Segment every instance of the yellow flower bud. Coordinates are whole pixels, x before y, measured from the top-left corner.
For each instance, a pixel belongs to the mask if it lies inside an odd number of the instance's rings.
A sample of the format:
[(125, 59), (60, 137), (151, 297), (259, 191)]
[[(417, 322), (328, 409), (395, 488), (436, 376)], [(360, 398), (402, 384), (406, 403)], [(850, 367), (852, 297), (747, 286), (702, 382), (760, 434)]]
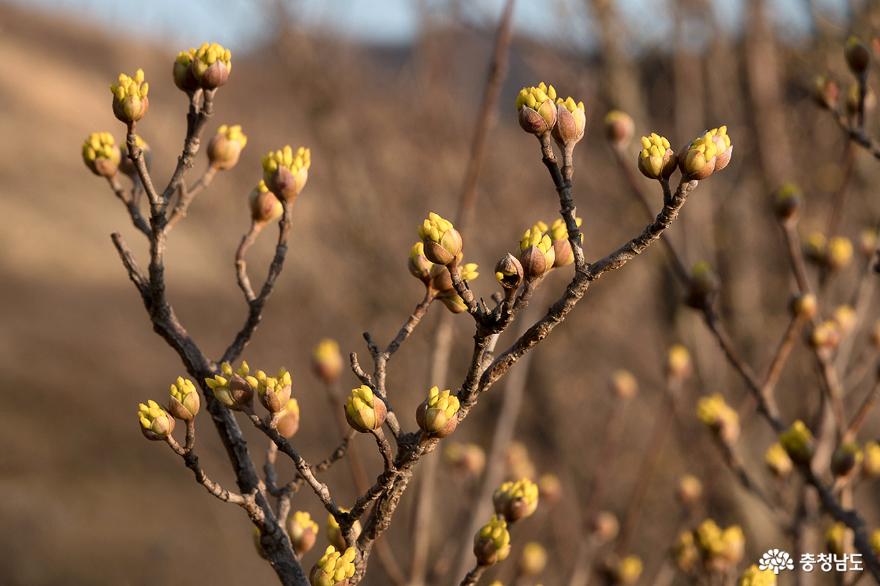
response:
[(263, 179), (268, 187), (280, 200), (293, 202), (302, 191), (307, 182), (310, 165), (310, 149), (300, 146), (295, 152), (290, 145), (286, 145), (281, 149), (267, 153), (262, 159)]
[(490, 566), (507, 558), (510, 552), (510, 535), (507, 528), (507, 523), (501, 515), (494, 515), (491, 520), (478, 531), (474, 539), (474, 554), (480, 566)]
[(820, 265), (826, 264), (828, 243), (825, 235), (815, 230), (808, 235), (804, 244), (804, 254), (807, 260), (815, 264)]
[(739, 418), (736, 411), (728, 405), (720, 393), (716, 393), (699, 399), (697, 410), (697, 414), (700, 421), (710, 428), (725, 444), (731, 445), (737, 441), (740, 431)]
[(520, 242), (520, 254), (519, 259), (523, 267), (525, 276), (529, 279), (540, 278), (553, 268), (555, 261), (555, 250), (551, 238), (546, 232), (547, 228), (543, 222), (539, 222), (529, 229), (525, 231)]
[(760, 570), (757, 565), (751, 565), (741, 576), (738, 582), (738, 586), (776, 586), (777, 582), (777, 577), (773, 570), (769, 568), (765, 570)]
[(582, 139), (585, 131), (586, 120), (584, 103), (581, 101), (575, 101), (571, 96), (563, 100), (560, 96), (556, 101), (557, 112), (556, 123), (551, 130), (554, 138), (561, 148), (565, 149), (569, 149)]
[(471, 443), (464, 444), (456, 442), (449, 442), (443, 453), (444, 461), (455, 470), (466, 476), (473, 477), (478, 477), (482, 472), (485, 467), (485, 452), (479, 445)]
[(300, 416), (300, 412), (297, 400), (292, 398), (288, 402), (284, 410), (277, 419), (276, 429), (280, 435), (286, 438), (290, 438), (295, 435), (299, 428)]
[(641, 137), (641, 147), (638, 160), (638, 167), (642, 174), (651, 179), (668, 178), (675, 170), (677, 163), (668, 139), (655, 133)]
[(362, 433), (378, 430), (384, 424), (387, 412), (384, 402), (378, 397), (374, 395), (369, 386), (361, 385), (360, 387), (353, 389), (345, 404), (345, 416), (352, 428)]
[(537, 576), (543, 571), (547, 564), (548, 555), (546, 550), (539, 542), (527, 542), (523, 549), (522, 555), (519, 561), (519, 569), (521, 574), (525, 576)]
[[(326, 528), (328, 542), (340, 550), (344, 549), (346, 545), (344, 537), (341, 531), (340, 525), (332, 514), (328, 514)], [(352, 526), (353, 535), (353, 539), (357, 539), (362, 530), (361, 522), (356, 520)], [(344, 513), (350, 510), (343, 508), (339, 510)]]
[(702, 180), (707, 178), (713, 173), (724, 169), (731, 159), (733, 147), (725, 125), (708, 131), (701, 136), (693, 140), (681, 157), (679, 164), (683, 177), (688, 180)]
[(831, 469), (833, 474), (837, 477), (847, 477), (856, 471), (862, 463), (863, 458), (863, 454), (859, 445), (853, 442), (848, 442), (839, 446), (833, 454), (831, 462)]
[(546, 136), (553, 128), (557, 121), (557, 107), (554, 102), (557, 97), (555, 88), (542, 82), (537, 86), (525, 87), (520, 90), (515, 101), (515, 106), (518, 113), (518, 119), (521, 126), (525, 131), (538, 136)]
[(724, 571), (735, 566), (743, 558), (745, 541), (742, 529), (736, 525), (730, 526), (722, 530), (713, 520), (707, 519), (699, 526), (695, 532), (696, 543), (708, 568), (718, 571)]
[(159, 404), (150, 399), (146, 404), (142, 403), (138, 404), (138, 417), (143, 435), (150, 440), (164, 440), (170, 435), (174, 428), (174, 420)]
[(247, 145), (247, 137), (242, 131), (240, 125), (229, 126), (224, 124), (219, 127), (217, 132), (208, 144), (207, 153), (210, 165), (217, 169), (224, 170), (228, 170), (232, 168), (238, 163), (242, 149)]
[(199, 394), (193, 382), (182, 377), (177, 377), (176, 381), (170, 385), (170, 397), (168, 407), (168, 411), (176, 418), (186, 421), (192, 421), (197, 414), (200, 408), (200, 399)]
[(864, 456), (862, 471), (868, 478), (875, 478), (880, 476), (880, 444), (876, 441), (868, 441), (864, 446), (863, 452)]
[(496, 513), (503, 516), (509, 522), (514, 522), (532, 515), (537, 508), (539, 497), (538, 486), (526, 477), (516, 481), (509, 481), (502, 484), (493, 494), (493, 503)]
[(144, 73), (142, 69), (138, 69), (132, 78), (123, 73), (119, 74), (117, 83), (111, 84), (110, 89), (113, 96), (112, 104), (114, 115), (121, 121), (128, 124), (138, 121), (146, 114), (149, 104), (148, 96), (149, 84), (144, 81)]
[(467, 305), (461, 297), (454, 291), (448, 291), (438, 295), (437, 299), (442, 302), (447, 309), (454, 314), (458, 314), (466, 312), (468, 309)]
[[(554, 268), (568, 266), (574, 262), (574, 255), (569, 239), (569, 235), (564, 219), (558, 218), (552, 224), (548, 232), (554, 248)], [(582, 226), (582, 219), (578, 217), (575, 220), (578, 227)], [(580, 242), (583, 243), (583, 234), (581, 231), (580, 238)]]
[(343, 359), (338, 344), (334, 339), (326, 338), (320, 341), (313, 351), (312, 363), (315, 374), (327, 385), (333, 384), (339, 377), (343, 368)]
[(848, 530), (846, 525), (841, 522), (835, 522), (826, 529), (824, 536), (826, 546), (829, 552), (839, 555), (843, 554), (845, 550), (845, 543)]
[(618, 561), (614, 569), (613, 576), (614, 584), (627, 585), (635, 584), (639, 579), (643, 570), (643, 564), (640, 558), (634, 555), (628, 555)]
[(515, 291), (521, 284), (524, 277), (524, 270), (521, 263), (514, 255), (507, 253), (503, 258), (498, 261), (495, 268), (495, 275), (496, 279), (504, 289), (511, 291)]
[(449, 265), (456, 261), (458, 256), (462, 251), (462, 238), (460, 234), (454, 227), (452, 223), (431, 211), (428, 216), (418, 228), (418, 234), (424, 246), (424, 253), (427, 259), (434, 263), (445, 266)]
[(82, 157), (85, 164), (93, 173), (99, 176), (110, 178), (117, 174), (121, 159), (121, 152), (110, 132), (93, 132), (87, 137), (82, 146)]
[(837, 322), (830, 320), (825, 320), (811, 329), (809, 341), (811, 345), (815, 348), (819, 350), (831, 351), (839, 345), (841, 337)]
[(852, 34), (848, 39), (845, 46), (844, 54), (847, 64), (852, 72), (857, 76), (865, 73), (870, 63), (870, 51), (867, 46), (862, 40)]
[(876, 555), (880, 556), (880, 529), (876, 529), (871, 533), (870, 542), (872, 548), (875, 554)]
[(805, 294), (797, 294), (793, 297), (790, 305), (791, 313), (795, 316), (805, 319), (810, 320), (818, 313), (818, 302), (814, 294), (808, 293)]
[(216, 43), (203, 43), (192, 55), (191, 70), (195, 79), (201, 87), (208, 90), (218, 88), (226, 83), (231, 72), (231, 51)]
[(319, 529), (317, 523), (313, 520), (308, 512), (298, 511), (288, 517), (286, 521), (288, 534), (295, 552), (299, 558), (312, 549), (316, 542)]
[(669, 376), (678, 379), (684, 379), (690, 376), (692, 370), (692, 366), (690, 354), (687, 348), (681, 344), (675, 344), (667, 351), (667, 358), (666, 371)]
[(805, 424), (800, 420), (796, 420), (787, 430), (780, 434), (779, 441), (786, 452), (793, 461), (800, 464), (808, 464), (813, 456), (814, 446), (814, 439), (812, 434)]
[(427, 285), (431, 279), (431, 271), (435, 264), (428, 260), (424, 253), (424, 243), (420, 241), (415, 243), (411, 249), (408, 261), (408, 269), (411, 275), (418, 279)]
[(268, 188), (264, 180), (261, 180), (249, 195), (249, 205), (252, 219), (256, 224), (263, 225), (267, 224), (278, 219), (282, 216), (284, 208), (281, 202)]
[(634, 134), (634, 123), (632, 118), (627, 113), (616, 110), (612, 110), (607, 113), (604, 120), (606, 138), (613, 147), (621, 150), (627, 147), (631, 141)]
[(195, 47), (188, 50), (179, 52), (173, 64), (172, 70), (173, 80), (176, 86), (181, 90), (188, 93), (192, 93), (200, 86), (194, 75), (192, 69), (192, 64), (196, 51)]
[(591, 521), (591, 534), (594, 540), (600, 544), (608, 543), (615, 539), (619, 532), (619, 523), (617, 518), (611, 511), (598, 511)]
[(292, 378), (290, 374), (286, 369), (282, 368), (275, 377), (269, 377), (261, 370), (255, 374), (258, 384), (256, 389), (258, 397), (261, 403), (266, 409), (272, 413), (278, 413), (286, 409), (292, 392)]
[(680, 478), (677, 486), (676, 495), (679, 501), (685, 506), (691, 506), (701, 499), (703, 491), (703, 487), (701, 481), (696, 477), (690, 474), (686, 474)]
[(635, 396), (638, 391), (638, 382), (634, 375), (630, 372), (624, 369), (620, 369), (612, 372), (610, 384), (612, 391), (619, 397), (623, 399), (629, 399)]
[(857, 324), (857, 316), (855, 310), (852, 306), (844, 304), (837, 307), (833, 310), (833, 319), (842, 335), (847, 335), (853, 332), (854, 329)]
[(764, 458), (765, 463), (772, 473), (779, 478), (787, 478), (793, 469), (793, 463), (785, 449), (779, 442), (776, 442), (769, 447), (765, 453)]
[(561, 500), (562, 496), (562, 485), (558, 476), (551, 473), (545, 473), (538, 479), (539, 499), (549, 505), (555, 504)]
[(838, 270), (844, 268), (850, 264), (853, 254), (853, 249), (852, 242), (846, 237), (835, 236), (828, 240), (827, 253), (827, 263), (830, 270)]
[(324, 554), (313, 567), (309, 576), (311, 586), (349, 586), (350, 580), (354, 575), (356, 569), (355, 565), (356, 551), (352, 546), (340, 554), (336, 547), (328, 546)]
[(682, 572), (689, 573), (694, 570), (701, 554), (697, 549), (694, 539), (694, 534), (689, 531), (682, 531), (679, 534), (672, 548), (672, 556), (676, 565)]
[(460, 405), (458, 398), (448, 390), (441, 391), (435, 386), (430, 389), (428, 398), (420, 404), (416, 412), (417, 423), (422, 430), (436, 437), (445, 437), (451, 434), (456, 428), (458, 421), (457, 415)]
[(212, 391), (215, 398), (228, 408), (235, 410), (244, 410), (252, 406), (253, 395), (259, 384), (256, 378), (249, 375), (249, 366), (243, 361), (239, 369), (234, 372), (229, 362), (221, 363), (221, 372), (213, 377), (204, 379), (206, 383)]
[(781, 221), (789, 220), (796, 217), (802, 205), (803, 197), (801, 190), (797, 185), (791, 182), (787, 182), (777, 189), (773, 198), (773, 207), (776, 217)]

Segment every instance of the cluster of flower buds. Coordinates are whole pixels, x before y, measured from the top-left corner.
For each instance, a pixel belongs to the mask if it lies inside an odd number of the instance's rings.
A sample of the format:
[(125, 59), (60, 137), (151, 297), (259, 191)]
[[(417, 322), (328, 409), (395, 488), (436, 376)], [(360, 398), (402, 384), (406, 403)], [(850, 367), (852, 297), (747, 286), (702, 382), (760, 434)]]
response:
[(317, 523), (313, 521), (309, 513), (304, 511), (296, 511), (286, 519), (287, 530), (291, 543), (296, 554), (300, 557), (312, 549), (316, 542), (319, 529)]
[(476, 444), (470, 443), (449, 442), (446, 446), (443, 453), (444, 460), (451, 468), (464, 476), (475, 478), (481, 474), (485, 467), (486, 456), (483, 448)]
[(507, 448), (505, 456), (506, 462), (507, 478), (513, 480), (513, 479), (534, 478), (536, 474), (536, 468), (530, 456), (527, 448), (522, 442), (516, 441), (512, 441)]
[(797, 317), (801, 319), (810, 320), (818, 313), (818, 302), (816, 296), (811, 293), (799, 294), (794, 295), (790, 303), (790, 310), (793, 317)]
[(508, 292), (514, 292), (519, 287), (523, 280), (524, 276), (524, 270), (522, 264), (519, 259), (510, 253), (508, 253), (497, 262), (495, 269), (495, 275), (496, 279), (504, 290)]
[(386, 419), (387, 409), (384, 402), (373, 393), (372, 389), (366, 385), (362, 385), (353, 389), (346, 401), (345, 408), (345, 416), (350, 426), (358, 432), (367, 433), (381, 429)]
[(850, 70), (854, 75), (859, 76), (866, 74), (871, 58), (871, 51), (861, 39), (854, 35), (849, 37), (846, 43), (844, 51), (845, 59)]
[(807, 426), (801, 420), (797, 420), (785, 431), (780, 434), (779, 438), (779, 442), (793, 462), (803, 465), (809, 464), (814, 452), (814, 439), (813, 435)]
[(260, 384), (257, 378), (249, 375), (250, 371), (249, 365), (244, 360), (236, 371), (227, 361), (221, 364), (220, 373), (204, 380), (212, 391), (215, 398), (228, 408), (240, 411), (248, 409), (252, 406), (254, 393)]
[(552, 134), (559, 147), (566, 153), (570, 154), (575, 145), (583, 138), (586, 124), (586, 113), (583, 101), (576, 101), (570, 96), (564, 99), (558, 97), (556, 101), (557, 111), (556, 123), (552, 130)]
[(787, 452), (780, 442), (775, 442), (767, 449), (764, 456), (764, 460), (767, 467), (777, 478), (787, 478), (790, 474), (793, 468), (793, 463)]
[(430, 212), (428, 216), (418, 228), (418, 235), (423, 244), (423, 254), (430, 262), (447, 267), (458, 261), (463, 245), (461, 234), (455, 229), (452, 223), (434, 212)]
[(172, 416), (162, 408), (159, 404), (152, 400), (148, 400), (146, 404), (142, 403), (138, 404), (138, 417), (142, 433), (147, 439), (157, 441), (166, 439), (172, 432), (174, 428), (175, 422)]
[(838, 346), (841, 340), (841, 333), (838, 325), (836, 321), (829, 319), (816, 324), (811, 330), (809, 334), (809, 341), (812, 347), (823, 352), (831, 352)]
[(133, 77), (120, 72), (117, 83), (111, 84), (110, 89), (113, 96), (112, 108), (115, 116), (121, 121), (127, 124), (131, 124), (143, 118), (147, 111), (149, 106), (148, 94), (149, 90), (149, 85), (145, 80), (143, 69), (138, 69)]
[(170, 385), (168, 410), (174, 417), (183, 421), (193, 421), (200, 408), (200, 399), (198, 391), (193, 382), (182, 377), (178, 377), (175, 382)]
[(515, 101), (515, 106), (518, 113), (520, 125), (525, 131), (540, 137), (546, 137), (551, 131), (557, 122), (557, 108), (555, 102), (557, 95), (554, 87), (541, 82), (538, 86), (525, 87), (520, 90)]
[(738, 439), (740, 431), (739, 417), (735, 409), (729, 406), (719, 392), (699, 399), (697, 410), (697, 415), (701, 422), (710, 428), (719, 440), (728, 445), (733, 445)]
[(638, 168), (647, 178), (660, 180), (669, 178), (678, 164), (668, 139), (655, 133), (649, 135), (641, 137), (641, 149), (638, 160)]
[(555, 249), (550, 236), (547, 232), (547, 225), (540, 221), (525, 231), (520, 242), (520, 260), (526, 279), (537, 279), (542, 277), (553, 268), (555, 261)]
[(787, 182), (778, 188), (773, 195), (773, 209), (777, 219), (781, 222), (791, 221), (797, 218), (799, 212), (802, 206), (803, 196), (801, 189), (795, 184), (791, 182)]
[(356, 569), (355, 564), (356, 550), (350, 546), (342, 554), (334, 546), (328, 546), (325, 552), (312, 569), (309, 576), (311, 586), (349, 586)]
[(121, 152), (110, 132), (92, 132), (84, 142), (82, 148), (82, 157), (85, 164), (93, 173), (99, 176), (110, 178), (117, 174), (121, 159)]
[(604, 120), (606, 138), (614, 149), (621, 150), (625, 149), (630, 143), (634, 135), (634, 122), (631, 116), (624, 112), (616, 110), (612, 110), (607, 113)]
[(504, 516), (496, 515), (491, 518), (489, 522), (479, 529), (474, 538), (474, 554), (480, 566), (490, 566), (506, 559), (510, 553), (511, 548), (509, 531)]
[[(345, 538), (338, 522), (332, 514), (328, 514), (326, 528), (328, 542), (340, 550), (344, 549), (346, 546)], [(357, 539), (363, 529), (359, 520), (355, 520), (352, 526), (352, 535), (353, 539)], [(348, 509), (342, 508), (340, 512), (347, 513)]]
[(332, 339), (326, 338), (321, 340), (315, 348), (312, 355), (312, 366), (315, 373), (325, 384), (330, 385), (337, 381), (343, 369), (343, 359), (337, 342)]
[(853, 254), (853, 244), (847, 237), (835, 236), (830, 239), (820, 232), (812, 232), (807, 237), (804, 247), (804, 255), (808, 261), (832, 271), (841, 270), (850, 264)]
[(281, 202), (268, 188), (264, 180), (261, 179), (255, 188), (250, 192), (248, 200), (252, 219), (255, 225), (264, 226), (269, 223), (278, 219), (282, 216), (284, 208)]
[(458, 398), (448, 389), (441, 391), (435, 386), (430, 389), (428, 398), (419, 405), (416, 412), (416, 419), (419, 426), (425, 433), (438, 437), (446, 437), (454, 431), (458, 422), (457, 416), (460, 406)]
[(243, 133), (240, 125), (234, 125), (230, 126), (224, 124), (219, 127), (216, 133), (208, 143), (207, 154), (211, 167), (220, 170), (228, 170), (234, 167), (237, 163), (240, 157), (241, 152), (247, 143), (247, 136)]
[(873, 256), (876, 253), (878, 244), (878, 230), (872, 228), (862, 230), (859, 236), (859, 250), (864, 256), (869, 257)]
[(694, 532), (695, 544), (706, 568), (715, 571), (723, 572), (735, 567), (743, 559), (745, 544), (745, 539), (742, 529), (736, 524), (723, 529), (712, 519), (707, 519), (701, 523)]
[(677, 568), (684, 573), (688, 574), (694, 571), (700, 559), (700, 553), (696, 546), (693, 532), (685, 530), (680, 532), (675, 541), (671, 549), (671, 555)]
[(539, 490), (537, 485), (528, 478), (523, 478), (516, 481), (509, 481), (502, 484), (493, 494), (493, 504), (496, 513), (504, 517), (508, 522), (512, 523), (532, 515), (536, 510), (539, 499)]
[(745, 570), (738, 580), (738, 586), (776, 586), (777, 582), (777, 576), (771, 568), (767, 568), (762, 570), (756, 565), (752, 565)]
[(300, 417), (300, 411), (298, 403), (296, 399), (290, 398), (283, 412), (275, 415), (275, 429), (281, 435), (286, 438), (290, 438), (294, 436), (299, 429)]
[(295, 152), (290, 145), (286, 145), (281, 149), (267, 153), (262, 159), (263, 179), (266, 185), (281, 201), (292, 203), (301, 192), (307, 183), (310, 164), (310, 149), (300, 146)]
[(627, 586), (637, 583), (643, 571), (643, 562), (638, 556), (630, 555), (620, 557), (612, 555), (602, 563), (601, 571), (609, 584), (620, 586)]
[[(554, 249), (554, 256), (553, 269), (570, 265), (574, 262), (574, 255), (569, 238), (569, 233), (565, 222), (562, 218), (558, 218), (552, 224), (548, 232)], [(582, 218), (576, 217), (575, 221), (578, 228), (582, 227)], [(583, 242), (583, 234), (581, 231), (580, 236), (581, 245)]]
[(547, 564), (548, 556), (546, 549), (539, 542), (527, 542), (524, 547), (518, 565), (520, 574), (524, 576), (536, 576), (542, 573)]
[(194, 48), (179, 53), (173, 65), (172, 72), (174, 83), (179, 89), (190, 94), (200, 88), (208, 90), (213, 90), (225, 84), (228, 80), (231, 70), (231, 51), (216, 43), (203, 43), (198, 49)]
[(257, 394), (261, 404), (271, 413), (276, 414), (283, 412), (286, 408), (291, 397), (292, 387), (292, 378), (289, 372), (282, 367), (274, 378), (269, 376), (261, 369), (256, 372), (254, 377), (258, 382), (257, 389)]
[(679, 164), (683, 177), (688, 180), (704, 180), (715, 172), (723, 170), (728, 164), (731, 158), (733, 148), (730, 138), (727, 134), (727, 126), (722, 126), (707, 131), (701, 136), (695, 139), (680, 156)]

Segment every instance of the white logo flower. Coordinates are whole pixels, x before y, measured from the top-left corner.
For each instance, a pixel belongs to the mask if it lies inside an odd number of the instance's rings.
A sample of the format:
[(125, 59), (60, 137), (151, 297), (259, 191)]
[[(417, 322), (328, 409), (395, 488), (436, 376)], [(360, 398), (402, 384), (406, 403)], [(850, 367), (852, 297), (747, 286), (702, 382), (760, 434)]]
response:
[(776, 576), (783, 570), (794, 570), (794, 565), (789, 554), (781, 549), (773, 548), (764, 553), (761, 558), (758, 565), (759, 569), (763, 571), (768, 569), (773, 571)]

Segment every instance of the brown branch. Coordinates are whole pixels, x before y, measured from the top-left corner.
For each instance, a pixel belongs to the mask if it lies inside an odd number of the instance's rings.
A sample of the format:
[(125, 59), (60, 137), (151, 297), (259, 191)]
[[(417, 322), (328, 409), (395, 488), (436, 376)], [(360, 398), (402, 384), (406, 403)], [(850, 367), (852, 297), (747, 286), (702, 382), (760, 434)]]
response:
[(142, 215), (135, 197), (133, 188), (132, 193), (128, 193), (119, 182), (118, 176), (108, 177), (108, 183), (116, 196), (126, 207), (133, 223), (137, 229), (149, 238), (151, 233), (150, 226)]
[(179, 198), (172, 211), (166, 226), (166, 230), (169, 231), (180, 221), (186, 217), (190, 205), (197, 195), (211, 184), (217, 172), (217, 168), (213, 166), (209, 166), (201, 177), (191, 187), (187, 187), (182, 180), (179, 185), (180, 194)]
[(243, 236), (235, 255), (235, 262), (237, 282), (244, 295), (246, 300), (249, 304), (253, 302), (256, 297), (249, 278), (247, 274), (247, 264), (245, 258), (246, 253), (256, 240), (263, 226), (263, 224), (252, 221), (248, 232)]
[(880, 376), (877, 376), (873, 384), (847, 426), (846, 430), (843, 434), (842, 442), (847, 442), (855, 440), (857, 434), (864, 423), (868, 415), (880, 397)]
[(477, 564), (473, 569), (468, 572), (462, 581), (460, 586), (476, 586), (483, 574), (488, 567)]

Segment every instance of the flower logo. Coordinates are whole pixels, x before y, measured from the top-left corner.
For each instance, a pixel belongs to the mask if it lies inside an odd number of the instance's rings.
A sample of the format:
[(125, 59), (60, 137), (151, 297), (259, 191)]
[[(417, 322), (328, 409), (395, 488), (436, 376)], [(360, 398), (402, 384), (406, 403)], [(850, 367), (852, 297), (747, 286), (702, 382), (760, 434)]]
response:
[(775, 548), (773, 548), (764, 553), (761, 558), (758, 565), (760, 570), (772, 570), (776, 576), (782, 571), (787, 570), (793, 570), (794, 566), (793, 562), (789, 554), (785, 551)]

